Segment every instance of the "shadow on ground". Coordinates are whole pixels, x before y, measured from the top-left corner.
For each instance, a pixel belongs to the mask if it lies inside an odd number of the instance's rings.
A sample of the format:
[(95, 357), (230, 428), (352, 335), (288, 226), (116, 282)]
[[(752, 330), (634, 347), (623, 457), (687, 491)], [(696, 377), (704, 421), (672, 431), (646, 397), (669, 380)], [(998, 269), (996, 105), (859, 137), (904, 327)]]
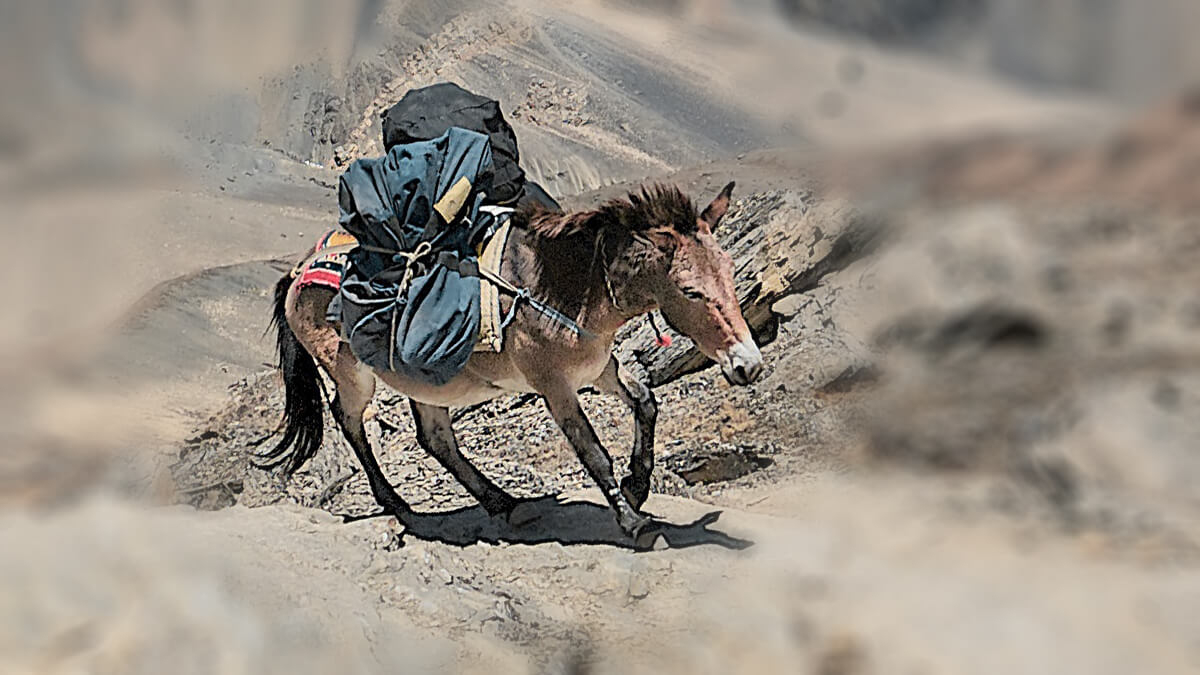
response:
[[(644, 529), (635, 540), (621, 532), (609, 507), (582, 500), (565, 500), (551, 496), (522, 502), (509, 519), (491, 516), (479, 505), (442, 512), (411, 513), (404, 518), (404, 536), (412, 536), (429, 541), (464, 547), (483, 542), (490, 543), (539, 544), (556, 542), (565, 545), (605, 545), (639, 551), (666, 548), (676, 549), (707, 545), (740, 550), (751, 546), (753, 542), (708, 528), (720, 518), (721, 511), (711, 512), (688, 524), (680, 525), (654, 518), (653, 524)], [(388, 515), (384, 512), (361, 516), (344, 516), (346, 523)]]

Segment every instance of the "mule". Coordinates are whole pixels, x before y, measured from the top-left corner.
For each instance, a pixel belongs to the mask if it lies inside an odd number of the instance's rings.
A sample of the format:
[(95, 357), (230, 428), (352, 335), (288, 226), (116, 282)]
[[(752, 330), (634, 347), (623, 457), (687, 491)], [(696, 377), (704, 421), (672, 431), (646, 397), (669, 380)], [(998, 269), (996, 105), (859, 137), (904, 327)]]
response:
[[(492, 516), (510, 516), (520, 501), (499, 488), (460, 453), (451, 424), (450, 407), (474, 405), (508, 393), (539, 393), (587, 471), (604, 494), (622, 530), (634, 539), (650, 520), (639, 511), (650, 491), (657, 404), (650, 387), (623, 369), (612, 353), (617, 329), (633, 318), (659, 308), (669, 325), (693, 340), (701, 352), (718, 363), (728, 381), (741, 386), (754, 382), (762, 370), (762, 357), (743, 318), (735, 292), (731, 260), (712, 234), (726, 212), (734, 184), (730, 182), (701, 213), (677, 187), (654, 186), (581, 212), (520, 211), (515, 214), (500, 268), (502, 278), (569, 318), (585, 330), (576, 334), (524, 302), (519, 304), (505, 332), (502, 352), (475, 352), (460, 375), (439, 387), (389, 371), (373, 370), (357, 359), (325, 312), (335, 290), (313, 285), (300, 288), (289, 274), (276, 285), (273, 323), (286, 393), (283, 437), (272, 450), (260, 456), (265, 465), (283, 465), (290, 475), (317, 452), (322, 440), (324, 386), (317, 364), (330, 376), (336, 389), (330, 410), (363, 467), (375, 500), (403, 523), (412, 512), (383, 474), (365, 433), (363, 415), (380, 380), (409, 398), (419, 444), (456, 478)], [(611, 460), (580, 405), (577, 392), (590, 386), (617, 396), (632, 410), (636, 429), (628, 474), (618, 485)], [(502, 312), (508, 313), (514, 298), (505, 297)]]

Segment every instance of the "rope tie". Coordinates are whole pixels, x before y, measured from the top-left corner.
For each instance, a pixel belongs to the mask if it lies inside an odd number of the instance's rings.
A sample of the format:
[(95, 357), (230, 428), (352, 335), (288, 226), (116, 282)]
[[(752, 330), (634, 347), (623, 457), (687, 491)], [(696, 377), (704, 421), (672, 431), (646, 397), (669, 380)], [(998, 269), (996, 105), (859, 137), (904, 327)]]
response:
[(606, 244), (606, 231), (602, 229), (598, 232), (595, 246), (596, 252), (593, 262), (597, 259), (601, 262), (601, 272), (607, 293), (610, 301), (616, 310), (622, 310), (621, 304), (618, 299), (608, 270), (609, 262), (604, 252), (604, 248)]
[[(404, 262), (405, 268), (401, 283), (397, 287), (397, 292), (395, 300), (396, 305), (400, 304), (408, 288), (414, 274), (414, 263), (432, 251), (432, 245), (426, 241), (421, 243), (410, 252), (388, 250), (377, 247), (363, 246), (365, 250), (392, 254), (392, 261), (396, 263)], [(398, 340), (396, 339), (397, 321), (401, 313), (397, 307), (392, 312), (390, 332), (391, 340), (391, 346), (388, 356), (390, 369), (396, 372), (395, 359), (395, 353)]]
[(510, 324), (515, 318), (519, 306), (522, 301), (529, 301), (531, 298), (528, 289), (522, 288), (515, 292), (514, 300), (507, 313), (500, 325), (500, 330), (503, 331), (507, 329)]
[(399, 263), (405, 261), (405, 272), (400, 285), (400, 291), (406, 290), (411, 280), (414, 273), (413, 264), (422, 257), (429, 254), (432, 250), (432, 246), (428, 241), (420, 242), (412, 252), (396, 251), (393, 256), (393, 262)]

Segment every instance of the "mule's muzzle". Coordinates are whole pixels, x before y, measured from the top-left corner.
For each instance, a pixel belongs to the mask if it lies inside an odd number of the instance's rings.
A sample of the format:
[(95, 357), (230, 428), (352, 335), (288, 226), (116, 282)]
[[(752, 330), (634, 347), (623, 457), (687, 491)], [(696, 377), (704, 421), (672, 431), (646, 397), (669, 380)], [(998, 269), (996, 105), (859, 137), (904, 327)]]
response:
[(763, 361), (761, 353), (751, 336), (718, 354), (718, 362), (726, 379), (731, 383), (737, 385), (748, 385), (756, 381), (763, 371)]

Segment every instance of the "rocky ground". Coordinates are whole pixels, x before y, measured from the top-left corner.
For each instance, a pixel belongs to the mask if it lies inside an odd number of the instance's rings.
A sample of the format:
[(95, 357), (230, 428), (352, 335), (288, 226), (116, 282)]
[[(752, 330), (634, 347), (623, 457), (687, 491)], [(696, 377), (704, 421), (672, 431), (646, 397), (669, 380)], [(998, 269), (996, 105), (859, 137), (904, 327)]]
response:
[[(241, 672), (818, 673), (1186, 673), (1200, 670), (1200, 460), (1197, 250), (1194, 96), (1180, 96), (1110, 133), (1113, 109), (1078, 99), (1052, 99), (915, 56), (754, 22), (762, 3), (657, 3), (649, 9), (620, 2), (355, 3), (355, 10), (288, 24), (199, 6), (195, 30), (182, 30), (153, 3), (131, 2), (124, 31), (105, 31), (104, 15), (50, 41), (60, 64), (82, 63), (122, 85), (77, 92), (21, 127), (0, 116), (0, 142), (53, 122), (57, 134), (17, 164), (0, 161), (0, 188), (30, 255), (3, 268), (13, 292), (4, 343), (0, 475), (0, 672)], [(456, 415), (463, 450), (503, 487), (536, 500), (517, 526), (489, 518), (416, 444), (403, 400), (380, 391), (367, 424), (389, 478), (421, 514), (405, 526), (375, 513), (360, 470), (329, 418), (319, 454), (291, 480), (247, 466), (247, 456), (277, 428), (283, 398), (265, 330), (271, 284), (333, 218), (334, 163), (371, 151), (373, 115), (403, 88), (450, 77), (503, 100), (521, 140), (524, 166), (570, 208), (584, 208), (652, 179), (675, 182), (700, 202), (737, 179), (736, 204), (719, 234), (735, 254), (768, 369), (755, 386), (733, 389), (711, 368), (691, 371), (684, 339), (667, 352), (651, 347), (647, 325), (632, 325), (621, 357), (654, 376), (661, 407), (653, 494), (646, 507), (664, 526), (653, 551), (633, 551), (538, 401), (508, 397)], [(214, 26), (229, 27), (188, 78), (159, 77), (143, 50), (162, 42), (204, 47)], [(629, 414), (614, 399), (586, 393), (584, 406), (620, 464), (631, 442)], [(79, 184), (60, 177), (71, 142), (93, 151)], [(0, 51), (39, 33), (3, 25)], [(88, 126), (53, 117), (87, 102)], [(325, 44), (309, 25), (351, 36)], [(805, 86), (781, 86), (780, 62)], [(103, 275), (70, 261), (104, 259)]]
[[(1194, 622), (1200, 551), (1195, 434), (1187, 402), (1200, 393), (1194, 370), (1191, 218), (1130, 207), (1027, 208), (1013, 203), (947, 207), (928, 203), (897, 214), (881, 252), (829, 276), (816, 290), (778, 302), (779, 334), (766, 348), (768, 374), (750, 389), (729, 388), (711, 368), (658, 387), (662, 416), (653, 512), (671, 522), (661, 550), (641, 558), (575, 551), (573, 542), (628, 547), (606, 517), (574, 501), (589, 482), (539, 403), (507, 399), (467, 413), (457, 423), (464, 450), (503, 485), (523, 496), (559, 495), (536, 509), (537, 522), (516, 529), (488, 520), (449, 476), (415, 446), (401, 400), (384, 392), (373, 406), (384, 465), (404, 496), (429, 515), (406, 530), (372, 519), (372, 550), (398, 550), (368, 562), (361, 583), (376, 589), (373, 568), (387, 569), (383, 603), (421, 617), (418, 623), (457, 626), (460, 647), (482, 634), (498, 640), (524, 667), (553, 668), (556, 659), (580, 659), (596, 670), (751, 672), (783, 670), (799, 662), (813, 672), (890, 672), (897, 662), (939, 671), (1050, 670), (1048, 665), (1116, 673), (1123, 663), (1182, 673), (1196, 664)], [(245, 467), (246, 452), (277, 423), (281, 396), (276, 376), (265, 373), (236, 387), (231, 407), (199, 428), (173, 468), (187, 501), (203, 508), (290, 503), (353, 519), (376, 510), (344, 442), (329, 438), (314, 462), (290, 482)], [(630, 442), (628, 415), (615, 400), (589, 395), (585, 406), (619, 458)], [(816, 572), (810, 556), (820, 540), (859, 536), (844, 563), (867, 574)], [(789, 201), (766, 191), (744, 198), (730, 219), (758, 211), (764, 224)], [(811, 192), (793, 197), (789, 223), (801, 228), (823, 198)], [(874, 633), (875, 611), (930, 625), (912, 636), (894, 626)], [(396, 582), (396, 564), (409, 571), (414, 551), (430, 551), (412, 584)], [(728, 511), (702, 535), (695, 528), (704, 506)], [(861, 582), (883, 593), (875, 606), (849, 590)], [(544, 588), (577, 591), (548, 608)], [(1023, 645), (1003, 655), (975, 640)], [(895, 545), (888, 572), (875, 547)], [(1100, 596), (1083, 591), (1095, 583), (1113, 584)], [(440, 558), (438, 544), (468, 546)], [(918, 635), (943, 634), (937, 649)], [(561, 575), (588, 570), (576, 585)]]

